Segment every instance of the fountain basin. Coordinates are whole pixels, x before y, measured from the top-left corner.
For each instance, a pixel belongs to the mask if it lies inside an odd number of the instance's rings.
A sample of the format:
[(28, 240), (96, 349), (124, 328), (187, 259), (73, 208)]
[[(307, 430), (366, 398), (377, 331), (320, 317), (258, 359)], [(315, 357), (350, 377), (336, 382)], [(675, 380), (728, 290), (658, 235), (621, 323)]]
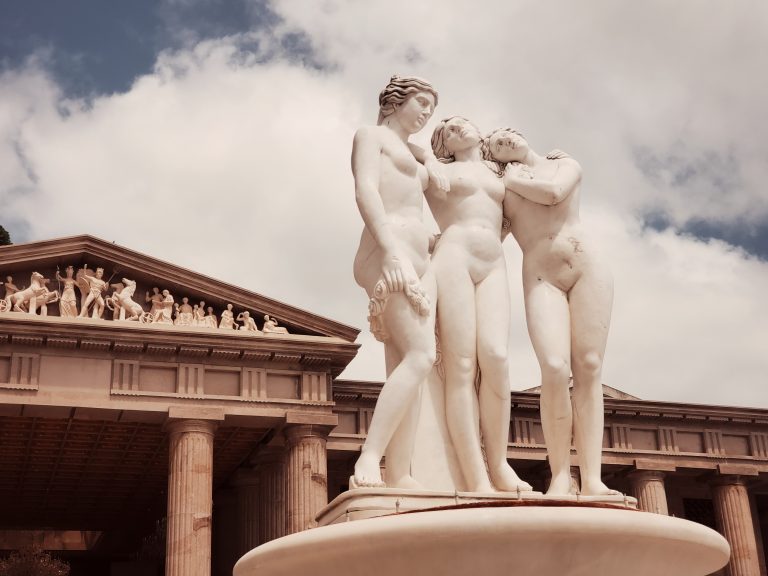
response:
[(728, 562), (730, 551), (727, 541), (718, 533), (702, 525), (676, 518), (633, 510), (585, 505), (575, 506), (498, 506), (469, 505), (385, 516), (330, 525), (287, 536), (262, 545), (243, 556), (234, 567), (234, 576), (294, 576), (300, 574), (319, 576), (421, 576), (497, 575), (534, 576), (647, 576), (704, 576), (718, 570)]

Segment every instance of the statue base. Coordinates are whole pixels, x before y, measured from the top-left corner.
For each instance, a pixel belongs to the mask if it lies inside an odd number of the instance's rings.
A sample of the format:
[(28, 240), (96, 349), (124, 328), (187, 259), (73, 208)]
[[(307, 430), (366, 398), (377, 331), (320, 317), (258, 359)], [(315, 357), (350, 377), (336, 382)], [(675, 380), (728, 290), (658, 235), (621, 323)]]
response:
[(325, 526), (350, 521), (424, 510), (457, 508), (469, 505), (540, 505), (549, 506), (559, 503), (564, 506), (583, 504), (603, 505), (636, 510), (638, 505), (636, 499), (622, 494), (606, 496), (583, 496), (577, 495), (551, 496), (534, 491), (520, 492), (492, 492), (486, 493), (383, 488), (358, 488), (342, 493), (320, 511), (317, 517), (317, 526)]

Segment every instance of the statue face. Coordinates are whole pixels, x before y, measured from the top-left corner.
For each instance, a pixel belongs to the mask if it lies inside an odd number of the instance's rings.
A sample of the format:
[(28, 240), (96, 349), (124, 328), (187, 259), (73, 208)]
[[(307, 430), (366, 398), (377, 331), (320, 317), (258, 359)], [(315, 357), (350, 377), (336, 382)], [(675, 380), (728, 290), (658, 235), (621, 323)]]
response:
[(452, 154), (458, 151), (467, 149), (477, 145), (482, 139), (478, 130), (472, 123), (465, 119), (460, 117), (454, 117), (447, 121), (444, 126), (443, 137), (445, 148)]
[(414, 133), (419, 131), (431, 117), (435, 108), (435, 100), (433, 94), (426, 92), (416, 92), (407, 98), (397, 109), (394, 113), (398, 121), (408, 133)]
[(520, 161), (524, 159), (529, 149), (528, 144), (524, 137), (515, 131), (509, 130), (501, 130), (494, 133), (489, 140), (489, 147), (492, 157), (496, 160), (502, 162), (507, 162)]

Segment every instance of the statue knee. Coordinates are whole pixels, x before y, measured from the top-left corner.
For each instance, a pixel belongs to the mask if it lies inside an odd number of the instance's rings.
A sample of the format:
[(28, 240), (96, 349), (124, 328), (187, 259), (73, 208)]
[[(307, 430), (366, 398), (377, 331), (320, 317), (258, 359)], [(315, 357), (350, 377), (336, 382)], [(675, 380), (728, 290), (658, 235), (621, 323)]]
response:
[(574, 371), (576, 373), (579, 380), (588, 379), (593, 379), (599, 377), (602, 369), (602, 365), (603, 361), (602, 356), (594, 352), (589, 352), (574, 358)]
[(557, 382), (564, 381), (567, 383), (570, 376), (570, 362), (564, 358), (557, 356), (547, 356), (541, 364), (542, 376), (544, 380)]
[(472, 357), (455, 356), (447, 359), (443, 355), (443, 360), (446, 364), (447, 372), (449, 376), (453, 376), (460, 381), (473, 380), (476, 372), (477, 362), (476, 358)]

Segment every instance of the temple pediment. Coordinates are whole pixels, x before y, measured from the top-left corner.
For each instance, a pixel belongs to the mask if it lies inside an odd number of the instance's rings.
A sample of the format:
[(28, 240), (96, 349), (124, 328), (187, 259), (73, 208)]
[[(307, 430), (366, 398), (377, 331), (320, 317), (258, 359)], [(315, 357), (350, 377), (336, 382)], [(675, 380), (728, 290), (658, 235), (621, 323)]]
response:
[(75, 322), (98, 319), (105, 323), (119, 322), (114, 327), (131, 323), (154, 324), (154, 328), (172, 331), (180, 329), (221, 330), (228, 333), (236, 331), (242, 336), (285, 338), (295, 336), (336, 337), (351, 343), (357, 338), (358, 330), (289, 305), (91, 236), (84, 235), (60, 239), (0, 247), (0, 279), (4, 285), (0, 292), (0, 314), (7, 320), (22, 315), (52, 318), (57, 317)]

